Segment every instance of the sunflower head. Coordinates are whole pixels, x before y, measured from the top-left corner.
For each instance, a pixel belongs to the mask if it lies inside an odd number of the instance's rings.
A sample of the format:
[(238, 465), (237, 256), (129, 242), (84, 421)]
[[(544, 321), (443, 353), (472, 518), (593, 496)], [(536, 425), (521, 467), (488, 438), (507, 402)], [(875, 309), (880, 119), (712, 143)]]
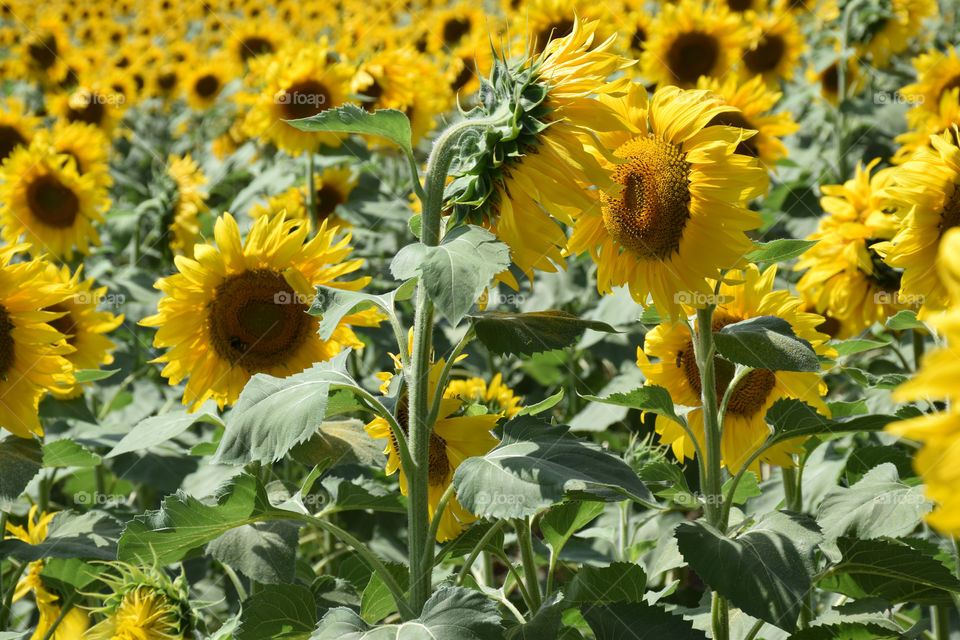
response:
[(195, 616), (189, 602), (186, 578), (182, 575), (173, 580), (161, 570), (149, 567), (139, 567), (120, 562), (108, 563), (113, 573), (103, 574), (99, 578), (110, 587), (111, 593), (102, 596), (103, 604), (93, 611), (104, 616), (103, 620), (89, 629), (84, 636), (84, 640), (112, 640), (121, 639), (154, 640), (173, 640), (189, 636), (195, 624)]

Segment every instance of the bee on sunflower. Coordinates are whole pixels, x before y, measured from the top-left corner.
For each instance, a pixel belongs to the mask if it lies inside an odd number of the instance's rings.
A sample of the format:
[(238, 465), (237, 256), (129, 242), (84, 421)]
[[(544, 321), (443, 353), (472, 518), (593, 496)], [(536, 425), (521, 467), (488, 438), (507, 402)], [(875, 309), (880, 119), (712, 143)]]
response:
[(825, 185), (820, 188), (825, 195), (820, 202), (826, 214), (819, 222), (817, 230), (806, 238), (818, 242), (801, 256), (794, 270), (805, 271), (796, 286), (802, 297), (812, 304), (817, 313), (828, 315), (840, 324), (832, 333), (833, 337), (842, 338), (850, 337), (910, 306), (899, 294), (902, 272), (887, 265), (873, 247), (878, 243), (890, 240), (897, 232), (899, 220), (886, 198), (886, 188), (892, 184), (896, 169), (887, 168), (872, 172), (881, 160), (876, 158), (865, 167), (858, 163), (854, 177), (841, 185)]
[[(794, 372), (753, 369), (733, 386), (722, 429), (721, 450), (723, 464), (733, 473), (739, 471), (747, 460), (769, 436), (769, 428), (765, 421), (766, 411), (780, 398), (795, 398), (804, 401), (826, 417), (830, 412), (822, 397), (828, 388), (816, 372)], [(755, 264), (749, 264), (745, 270), (728, 271), (718, 290), (720, 300), (713, 314), (713, 332), (719, 331), (726, 325), (761, 316), (774, 316), (787, 320), (797, 337), (807, 340), (819, 355), (829, 355), (836, 352), (824, 344), (830, 337), (815, 330), (824, 320), (820, 315), (800, 311), (804, 301), (786, 291), (773, 289), (777, 269), (775, 265), (761, 272)], [(669, 391), (675, 403), (695, 408), (687, 414), (687, 422), (703, 450), (704, 444), (704, 426), (701, 379), (695, 358), (693, 340), (688, 324), (664, 321), (646, 335), (643, 347), (637, 349), (637, 364), (650, 384), (662, 386)], [(658, 416), (655, 428), (663, 443), (670, 445), (679, 460), (694, 457), (695, 447), (684, 429), (671, 420)], [(796, 447), (793, 443), (784, 443), (769, 449), (754, 463), (758, 472), (760, 460), (780, 466), (791, 466)], [(715, 355), (716, 390), (719, 403), (733, 380), (735, 365)]]
[(46, 251), (60, 258), (71, 260), (76, 250), (85, 255), (90, 252), (90, 245), (99, 246), (101, 242), (94, 224), (104, 222), (103, 213), (110, 203), (104, 183), (97, 170), (79, 175), (76, 160), (70, 155), (57, 153), (46, 136), (37, 136), (29, 147), (18, 147), (0, 168), (0, 221), (3, 225), (0, 234), (7, 243), (17, 243), (22, 237), (38, 252)]
[(611, 292), (612, 287), (627, 284), (635, 302), (645, 306), (649, 295), (659, 313), (679, 318), (683, 296), (695, 297), (713, 294), (713, 286), (707, 281), (719, 279), (723, 270), (739, 266), (753, 244), (745, 233), (760, 226), (759, 215), (746, 207), (749, 200), (766, 192), (768, 175), (753, 156), (737, 153), (738, 147), (754, 132), (711, 122), (739, 112), (708, 91), (685, 91), (672, 86), (659, 89), (649, 102), (644, 87), (634, 84), (622, 98), (600, 96), (599, 101), (608, 104), (622, 119), (624, 126), (599, 134), (596, 154), (602, 158), (606, 173), (596, 184), (612, 183), (612, 188), (599, 190), (601, 207), (588, 208), (578, 219), (566, 249), (572, 254), (588, 253), (597, 265), (597, 289), (603, 294)]
[(327, 361), (346, 347), (362, 348), (363, 344), (352, 331), (353, 326), (377, 326), (384, 316), (372, 308), (346, 316), (327, 341), (317, 337), (318, 319), (306, 313), (313, 299), (316, 284), (357, 291), (369, 283), (369, 276), (348, 281), (337, 279), (360, 268), (363, 259), (346, 260), (352, 250), (349, 235), (338, 239), (336, 230), (321, 224), (315, 236), (308, 240), (306, 226), (282, 214), (257, 218), (244, 241), (234, 218), (228, 213), (217, 219), (214, 230), (215, 243), (196, 245), (193, 259), (178, 255), (175, 260), (179, 273), (159, 280), (155, 286), (165, 294), (158, 306), (158, 313), (141, 320), (143, 326), (158, 327), (153, 345), (170, 349), (153, 362), (165, 363), (162, 374), (174, 386), (187, 379), (182, 402), (193, 412), (211, 397), (222, 407), (234, 404), (247, 381), (257, 372), (282, 377), (297, 373), (317, 362)]

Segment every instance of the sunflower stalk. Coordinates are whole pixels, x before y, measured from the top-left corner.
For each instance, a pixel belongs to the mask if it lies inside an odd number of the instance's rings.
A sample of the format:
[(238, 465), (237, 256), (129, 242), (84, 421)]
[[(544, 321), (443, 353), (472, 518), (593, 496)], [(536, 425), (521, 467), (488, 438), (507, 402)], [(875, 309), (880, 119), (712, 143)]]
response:
[(529, 518), (515, 519), (512, 522), (516, 531), (521, 554), (526, 591), (530, 599), (529, 606), (531, 616), (539, 610), (542, 602), (535, 555), (532, 543), (531, 523)]

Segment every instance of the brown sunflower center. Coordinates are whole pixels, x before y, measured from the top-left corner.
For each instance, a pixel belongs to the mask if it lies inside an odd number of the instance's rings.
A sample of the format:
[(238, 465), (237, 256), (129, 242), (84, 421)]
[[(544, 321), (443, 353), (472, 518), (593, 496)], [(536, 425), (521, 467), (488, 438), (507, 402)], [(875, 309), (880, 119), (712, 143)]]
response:
[(688, 84), (694, 84), (700, 76), (709, 75), (715, 66), (720, 54), (720, 46), (715, 37), (707, 33), (696, 31), (681, 34), (673, 41), (667, 53), (667, 65), (675, 80), (681, 83)]
[(868, 253), (871, 259), (872, 273), (867, 275), (867, 279), (873, 283), (879, 290), (891, 293), (895, 293), (899, 291), (902, 277), (902, 271), (893, 268), (886, 264), (883, 259), (877, 252), (872, 249), (872, 245), (882, 241), (876, 238), (872, 238), (865, 241)]
[(648, 34), (642, 25), (637, 27), (631, 37), (631, 47), (634, 51), (641, 52), (645, 49), (645, 44), (649, 35)]
[(52, 327), (66, 336), (68, 344), (73, 344), (76, 337), (76, 333), (77, 323), (68, 309), (64, 305), (57, 304), (44, 309), (45, 311), (56, 312), (64, 312), (64, 315), (54, 320), (49, 322)]
[(839, 90), (839, 68), (836, 62), (820, 73), (820, 79), (822, 90), (828, 94), (837, 94)]
[(244, 62), (254, 57), (273, 52), (274, 47), (272, 42), (266, 38), (258, 36), (251, 36), (241, 41), (240, 46), (240, 57)]
[(12, 153), (15, 148), (22, 145), (26, 145), (27, 141), (17, 128), (7, 125), (0, 125), (0, 162)]
[(783, 38), (778, 35), (768, 35), (762, 39), (758, 45), (753, 49), (745, 52), (742, 59), (747, 69), (754, 74), (760, 74), (773, 71), (778, 66), (784, 55), (786, 48)]
[(195, 89), (197, 94), (202, 98), (209, 98), (217, 94), (220, 88), (220, 80), (215, 74), (205, 74), (198, 79), (195, 83)]
[(367, 99), (360, 105), (369, 112), (373, 112), (376, 108), (377, 103), (385, 91), (382, 85), (374, 78), (373, 81), (364, 89), (359, 94)]
[(46, 34), (45, 36), (28, 45), (27, 50), (30, 57), (38, 68), (45, 70), (53, 66), (57, 59), (58, 55), (58, 44), (56, 38), (53, 34)]
[(960, 88), (960, 73), (951, 78), (945, 83), (940, 92), (938, 96), (938, 99), (943, 97), (943, 95), (952, 90)]
[(15, 343), (11, 332), (14, 326), (8, 312), (4, 306), (0, 304), (0, 380), (5, 380), (14, 363), (15, 357)]
[[(722, 125), (744, 129), (753, 130), (754, 126), (747, 120), (742, 112), (738, 111), (724, 112), (718, 114), (711, 119), (707, 126), (718, 125)], [(759, 157), (759, 151), (755, 145), (755, 141), (758, 136), (754, 135), (753, 137), (739, 141), (734, 153), (751, 157)]]
[(446, 441), (435, 433), (431, 433), (429, 445), (428, 464), (428, 480), (430, 485), (435, 486), (444, 485), (449, 478), (450, 470), (450, 463), (447, 454), (447, 448)]
[(945, 201), (943, 210), (942, 210), (938, 227), (941, 237), (949, 229), (960, 225), (960, 184), (953, 184), (953, 192)]
[(832, 338), (836, 338), (840, 333), (842, 326), (841, 322), (826, 311), (823, 314), (823, 322), (816, 326), (816, 331), (826, 334)]
[[(741, 378), (732, 391), (727, 407), (728, 413), (747, 417), (753, 415), (761, 408), (776, 384), (776, 379), (773, 371), (762, 369), (754, 369)], [(681, 369), (687, 381), (698, 396), (702, 394), (702, 388), (699, 369), (696, 364), (692, 340), (688, 342), (678, 355), (676, 364)], [(715, 355), (714, 360), (716, 397), (719, 406), (735, 374), (735, 364)], [(713, 330), (717, 331), (734, 320), (715, 319)]]
[(442, 35), (445, 44), (449, 46), (458, 43), (462, 37), (470, 31), (471, 23), (467, 17), (461, 18), (452, 18), (445, 23), (443, 28)]
[(73, 225), (76, 218), (79, 213), (79, 200), (77, 196), (69, 187), (65, 185), (54, 175), (48, 174), (37, 177), (27, 186), (27, 200), (31, 213), (40, 221), (49, 226), (57, 228), (67, 228)]
[(315, 80), (306, 80), (294, 84), (283, 92), (282, 109), (286, 119), (299, 119), (313, 116), (331, 107), (332, 97), (330, 92), (324, 84)]
[(308, 307), (278, 271), (262, 267), (232, 276), (217, 286), (213, 299), (208, 306), (208, 325), (214, 347), (219, 356), (250, 371), (262, 371), (283, 363), (292, 356), (311, 337), (311, 322), (306, 312)]
[(69, 122), (83, 122), (88, 124), (99, 125), (103, 119), (105, 112), (104, 105), (106, 102), (106, 97), (96, 93), (92, 93), (82, 100), (78, 100), (77, 103), (68, 107), (67, 118)]
[(637, 137), (621, 145), (614, 153), (627, 161), (617, 166), (612, 179), (622, 187), (618, 198), (604, 198), (603, 219), (606, 230), (619, 244), (645, 259), (663, 259), (678, 250), (683, 231), (690, 214), (690, 166), (683, 153), (677, 146), (655, 137)]
[(324, 184), (317, 190), (315, 195), (317, 220), (318, 223), (326, 219), (334, 212), (338, 205), (342, 204), (345, 199), (339, 189), (332, 185)]
[(454, 91), (458, 91), (464, 87), (473, 77), (475, 73), (475, 65), (472, 59), (468, 58), (461, 58), (463, 65), (461, 70), (452, 83), (451, 86)]
[(744, 12), (750, 9), (752, 5), (752, 0), (727, 0), (727, 2), (729, 9), (735, 12)]
[(178, 78), (174, 71), (170, 71), (159, 74), (157, 82), (159, 87), (166, 92), (170, 91), (176, 86)]

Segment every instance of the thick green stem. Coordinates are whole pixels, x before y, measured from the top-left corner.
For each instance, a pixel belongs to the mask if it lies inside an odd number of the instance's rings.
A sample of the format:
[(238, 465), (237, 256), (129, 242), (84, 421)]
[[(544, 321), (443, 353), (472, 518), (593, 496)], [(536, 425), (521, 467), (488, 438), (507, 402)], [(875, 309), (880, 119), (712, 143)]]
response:
[(713, 305), (697, 311), (697, 334), (694, 342), (696, 361), (699, 369), (702, 390), (701, 395), (704, 425), (705, 455), (706, 478), (701, 479), (705, 495), (705, 511), (709, 523), (715, 526), (720, 524), (722, 509), (721, 482), (721, 427), (719, 423), (714, 356), (715, 350), (712, 332), (712, 323)]
[(535, 555), (532, 543), (531, 525), (528, 517), (521, 519), (514, 519), (512, 522), (517, 534), (527, 591), (530, 598), (530, 604), (531, 614), (536, 613), (541, 604), (541, 595)]
[(454, 486), (452, 481), (447, 487), (444, 493), (441, 497), (435, 510), (428, 533), (428, 542), (422, 560), (424, 574), (432, 571), (435, 558), (435, 545), (431, 542), (436, 539), (437, 534), (442, 517), (449, 501), (454, 496)]
[(714, 640), (729, 640), (730, 636), (729, 629), (729, 611), (727, 601), (714, 591), (712, 596), (711, 611), (713, 634)]
[[(469, 573), (472, 566), (476, 559), (483, 551), (488, 542), (497, 534), (504, 525), (504, 521), (497, 521), (489, 529), (473, 549), (467, 558), (458, 575), (456, 582), (457, 586), (462, 585), (465, 578)], [(485, 575), (485, 578), (489, 576)]]
[(793, 467), (784, 467), (781, 469), (786, 509), (793, 511), (801, 511), (801, 506), (799, 501), (798, 486), (798, 475), (796, 471)]
[(935, 605), (930, 608), (931, 620), (931, 624), (933, 635), (936, 640), (949, 640), (950, 634), (949, 607), (942, 605)]

